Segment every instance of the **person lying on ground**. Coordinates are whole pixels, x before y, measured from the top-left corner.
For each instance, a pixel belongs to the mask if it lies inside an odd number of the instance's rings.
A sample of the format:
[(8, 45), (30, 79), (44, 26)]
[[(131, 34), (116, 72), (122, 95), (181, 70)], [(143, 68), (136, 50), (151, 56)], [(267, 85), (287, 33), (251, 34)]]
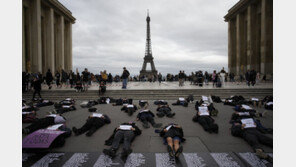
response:
[(208, 109), (208, 107), (204, 106), (202, 106), (198, 108), (198, 111), (196, 115), (194, 116), (192, 120), (195, 122), (197, 122), (202, 126), (204, 130), (210, 133), (215, 132), (213, 133), (218, 133), (219, 126), (218, 128), (218, 126), (215, 122), (214, 124), (215, 120), (210, 116), (210, 113)]
[(120, 143), (123, 143), (123, 151), (121, 154), (121, 158), (124, 162), (125, 161), (130, 153), (132, 153), (131, 144), (136, 137), (137, 136), (141, 135), (141, 130), (137, 127), (135, 123), (131, 122), (127, 123), (123, 123), (116, 128), (115, 129), (113, 132), (113, 134), (105, 141), (105, 145), (111, 146), (111, 148), (109, 149), (105, 149), (104, 148), (103, 153), (113, 158), (116, 156), (116, 151), (118, 150)]
[(182, 97), (181, 97), (177, 100), (178, 101), (172, 104), (173, 105), (181, 105), (185, 107), (188, 107), (188, 102)]
[(115, 104), (112, 105), (115, 106), (126, 104), (132, 104), (133, 99), (129, 99), (125, 98), (122, 99), (122, 98), (118, 99), (113, 100), (115, 101)]
[(159, 117), (161, 117), (166, 116), (170, 118), (174, 116), (175, 114), (175, 112), (174, 114), (168, 104), (162, 105), (163, 104), (159, 104), (157, 110), (156, 109), (157, 113), (156, 115)]
[(148, 101), (146, 100), (139, 100), (139, 105), (140, 107), (144, 107), (145, 105), (149, 105)]
[(37, 130), (42, 129), (55, 124), (59, 124), (64, 123), (66, 122), (66, 118), (60, 115), (56, 114), (50, 114), (51, 115), (47, 115), (45, 118), (41, 118), (37, 120), (30, 125), (23, 129), (23, 133), (25, 134), (29, 134)]
[(112, 98), (110, 97), (101, 97), (98, 99), (98, 103), (101, 104), (108, 104), (114, 102), (112, 101), (116, 101)]
[(167, 101), (163, 100), (158, 100), (154, 101), (154, 104), (157, 105), (167, 105), (169, 103)]
[(207, 107), (209, 111), (211, 116), (217, 116), (218, 114), (218, 110), (215, 108), (212, 100), (211, 97), (202, 96), (202, 100), (201, 98), (200, 102), (196, 101), (195, 108), (198, 112), (199, 111), (199, 107)]
[(94, 114), (90, 115), (86, 121), (86, 122), (82, 127), (77, 129), (74, 125), (74, 127), (72, 127), (72, 131), (74, 132), (76, 136), (80, 135), (86, 132), (86, 136), (90, 136), (94, 133), (95, 133), (97, 129), (98, 129), (106, 124), (110, 124), (111, 122), (110, 118), (107, 115), (99, 113), (92, 113)]
[(100, 103), (96, 102), (98, 101), (92, 100), (87, 100), (89, 101), (84, 101), (79, 105), (83, 108), (90, 108)]
[(249, 119), (242, 119), (240, 123), (239, 122), (233, 123), (232, 127), (231, 128), (231, 134), (236, 137), (240, 137), (244, 139), (253, 149), (256, 153), (257, 156), (262, 159), (265, 159), (272, 162), (272, 158), (265, 153), (263, 149), (260, 145), (261, 144), (268, 146), (272, 148), (273, 146), (273, 139), (263, 134), (258, 130), (257, 125), (252, 118), (247, 118)]
[(167, 145), (167, 148), (170, 158), (178, 158), (181, 153), (182, 153), (183, 149), (183, 148), (180, 144), (185, 141), (183, 130), (181, 126), (177, 124), (171, 123), (170, 123), (161, 130), (159, 135), (163, 138), (164, 144)]
[(50, 106), (54, 104), (55, 103), (49, 100), (41, 99), (39, 100), (34, 102), (33, 104), (34, 106), (39, 107)]
[(135, 105), (131, 104), (127, 104), (123, 105), (123, 107), (121, 109), (121, 111), (126, 111), (124, 112), (128, 113), (129, 116), (132, 116), (134, 112), (137, 112), (135, 111), (139, 108)]
[(231, 96), (230, 98), (226, 98), (224, 102), (224, 105), (229, 105), (233, 106), (243, 104), (248, 104), (246, 105), (250, 104), (250, 102), (246, 100), (245, 99), (243, 96)]
[(154, 119), (155, 115), (148, 109), (148, 105), (146, 103), (146, 106), (140, 109), (138, 114), (137, 117), (137, 121), (139, 120), (141, 121), (144, 128), (150, 128), (149, 123), (155, 128), (158, 128), (162, 126), (162, 124), (160, 123), (155, 123)]

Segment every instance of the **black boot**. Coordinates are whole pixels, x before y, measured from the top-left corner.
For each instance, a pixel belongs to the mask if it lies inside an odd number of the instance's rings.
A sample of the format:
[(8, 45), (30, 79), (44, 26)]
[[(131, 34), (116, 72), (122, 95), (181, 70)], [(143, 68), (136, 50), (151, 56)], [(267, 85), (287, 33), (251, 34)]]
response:
[(174, 153), (172, 148), (168, 145), (167, 147), (170, 158), (174, 157)]
[(175, 153), (175, 156), (177, 159), (182, 152), (183, 150), (183, 147), (181, 145)]
[(116, 150), (112, 149), (104, 149), (103, 152), (104, 154), (110, 156), (112, 158), (114, 158), (116, 155)]
[(132, 151), (131, 149), (125, 150), (127, 149), (123, 149), (123, 152), (121, 153), (121, 157), (120, 157), (124, 163), (125, 163), (129, 155)]

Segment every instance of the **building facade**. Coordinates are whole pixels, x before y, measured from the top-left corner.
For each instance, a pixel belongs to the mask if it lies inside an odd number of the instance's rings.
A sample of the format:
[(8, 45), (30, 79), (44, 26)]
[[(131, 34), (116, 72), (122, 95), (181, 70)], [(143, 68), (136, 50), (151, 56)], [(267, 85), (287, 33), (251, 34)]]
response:
[(72, 70), (72, 26), (75, 22), (75, 18), (71, 15), (73, 14), (57, 0), (23, 0), (22, 21), (22, 70), (29, 72), (39, 72), (44, 74), (49, 69), (53, 72), (63, 69), (67, 71)]
[(243, 74), (249, 69), (254, 69), (262, 74), (265, 74), (270, 77), (273, 73), (273, 0), (241, 0), (230, 9), (229, 8), (227, 15), (224, 17), (226, 22), (228, 22), (228, 70), (236, 75)]

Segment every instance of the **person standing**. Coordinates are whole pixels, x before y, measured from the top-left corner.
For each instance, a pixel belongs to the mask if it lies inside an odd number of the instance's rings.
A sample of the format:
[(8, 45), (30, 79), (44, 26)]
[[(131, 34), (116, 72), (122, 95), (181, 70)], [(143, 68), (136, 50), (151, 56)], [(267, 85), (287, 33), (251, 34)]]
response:
[(57, 70), (55, 75), (56, 79), (56, 86), (59, 87), (60, 85), (60, 74)]
[(259, 84), (260, 78), (260, 72), (257, 72), (256, 77), (256, 84)]
[(53, 76), (50, 70), (49, 68), (46, 74), (46, 82), (50, 90), (52, 88), (51, 83), (53, 79)]
[(215, 87), (217, 82), (217, 77), (216, 70), (214, 70), (212, 75), (213, 87)]
[(39, 76), (34, 76), (33, 85), (34, 91), (32, 100), (36, 99), (35, 98), (36, 92), (41, 100), (41, 98), (42, 98), (40, 93), (41, 89), (41, 82), (40, 78), (37, 77)]
[(224, 86), (225, 82), (225, 73), (226, 73), (224, 69), (224, 66), (220, 73), (221, 79), (221, 85)]
[(204, 76), (205, 80), (205, 84), (208, 85), (209, 79), (209, 75), (207, 71), (206, 70)]
[(162, 78), (162, 74), (160, 72), (158, 75), (159, 86), (161, 84)]
[(250, 73), (251, 74), (249, 70), (248, 69), (245, 75), (246, 82), (249, 87), (250, 85), (250, 81), (251, 77)]
[(127, 67), (123, 67), (123, 72), (121, 77), (122, 79), (122, 89), (126, 89), (128, 80), (130, 74), (129, 71), (125, 68)]
[(91, 73), (89, 73), (87, 68), (85, 68), (85, 69), (82, 73), (83, 87), (85, 92), (86, 90), (87, 92), (89, 82), (90, 74)]

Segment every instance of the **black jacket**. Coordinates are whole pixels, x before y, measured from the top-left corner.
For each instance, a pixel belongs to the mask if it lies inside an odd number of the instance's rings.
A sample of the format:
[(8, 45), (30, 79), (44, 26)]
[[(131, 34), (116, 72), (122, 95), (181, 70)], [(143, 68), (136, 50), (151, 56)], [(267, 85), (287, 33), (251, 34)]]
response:
[(169, 126), (171, 125), (168, 125), (166, 126), (162, 129), (160, 133), (160, 137), (163, 137), (165, 139), (168, 137), (172, 137), (172, 138), (176, 136), (180, 137), (181, 138), (181, 142), (184, 142), (186, 139), (185, 140), (182, 128), (177, 128), (173, 126), (166, 132), (164, 132), (164, 128), (165, 129)]
[[(135, 127), (135, 131), (133, 131), (135, 135), (134, 136), (131, 141), (132, 142), (135, 138), (136, 136), (141, 135), (141, 131), (135, 124), (135, 123), (130, 124), (128, 123), (123, 123), (120, 125), (131, 125), (134, 129)], [(105, 141), (105, 145), (111, 146), (113, 142), (114, 138), (115, 135), (118, 130), (116, 129), (118, 128), (115, 128), (112, 135)], [(123, 141), (124, 140), (121, 140), (121, 144)]]

